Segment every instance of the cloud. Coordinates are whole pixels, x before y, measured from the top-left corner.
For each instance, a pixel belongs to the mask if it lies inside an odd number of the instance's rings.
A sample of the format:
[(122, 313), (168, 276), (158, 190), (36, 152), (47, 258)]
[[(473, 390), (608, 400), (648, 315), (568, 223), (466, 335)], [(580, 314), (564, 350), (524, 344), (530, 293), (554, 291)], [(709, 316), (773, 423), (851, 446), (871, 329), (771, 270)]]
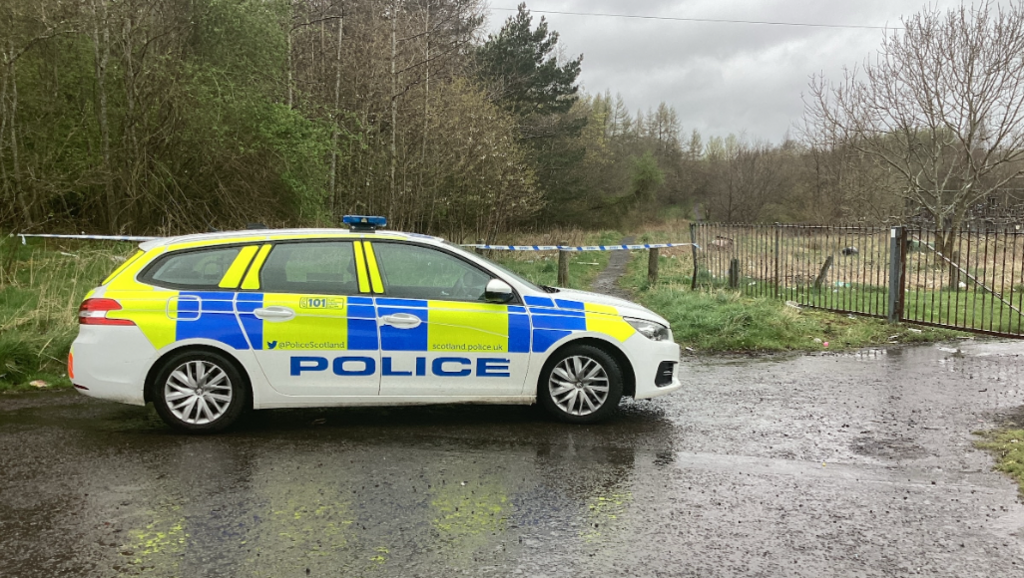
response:
[[(859, 64), (881, 46), (882, 30), (824, 28), (669, 21), (545, 14), (567, 55), (584, 54), (581, 82), (589, 93), (619, 92), (632, 110), (653, 108), (663, 101), (676, 108), (685, 132), (695, 128), (706, 136), (734, 134), (778, 142), (801, 118), (803, 110), (802, 93), (806, 91), (810, 75), (822, 72), (836, 78), (844, 67)], [(899, 26), (900, 16), (915, 13), (925, 5), (919, 0), (859, 0), (855, 2), (808, 0), (646, 0), (640, 3), (609, 0), (535, 0), (527, 4), (531, 10), (632, 14), (672, 17), (793, 22), (874, 26)], [(495, 32), (511, 12), (491, 10), (488, 27)], [(941, 9), (960, 5), (959, 1), (943, 0), (931, 4)], [(515, 7), (514, 0), (492, 0), (492, 7)]]

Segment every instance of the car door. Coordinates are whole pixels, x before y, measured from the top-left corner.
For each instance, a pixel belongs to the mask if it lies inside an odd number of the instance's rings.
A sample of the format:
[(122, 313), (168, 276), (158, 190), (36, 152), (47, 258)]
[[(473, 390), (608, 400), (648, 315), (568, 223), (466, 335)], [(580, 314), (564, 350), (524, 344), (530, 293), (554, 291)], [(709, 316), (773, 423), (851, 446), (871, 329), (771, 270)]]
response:
[(491, 276), (488, 272), (454, 255), (433, 247), (398, 241), (364, 242), (375, 299), (381, 344), (381, 396), (407, 398), (430, 397), (500, 397), (521, 395), (529, 362), (530, 340), (530, 321), (522, 305), (488, 303), (483, 299), (484, 289)]
[(259, 363), (272, 387), (282, 394), (297, 396), (365, 397), (378, 395), (380, 359), (376, 318), (361, 244), (348, 240), (305, 240), (274, 243), (261, 248), (241, 285), (238, 301), (240, 316)]

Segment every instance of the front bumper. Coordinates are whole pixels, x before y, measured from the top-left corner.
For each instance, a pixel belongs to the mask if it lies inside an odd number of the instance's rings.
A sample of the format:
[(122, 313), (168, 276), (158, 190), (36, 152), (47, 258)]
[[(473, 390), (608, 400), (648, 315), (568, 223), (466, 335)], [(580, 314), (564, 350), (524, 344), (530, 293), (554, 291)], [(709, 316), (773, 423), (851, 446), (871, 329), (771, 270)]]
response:
[[(647, 399), (671, 393), (681, 388), (682, 384), (678, 375), (678, 364), (680, 356), (680, 349), (678, 345), (672, 342), (664, 342), (652, 341), (638, 334), (628, 338), (624, 348), (633, 366), (636, 382), (635, 399)], [(671, 377), (665, 376), (665, 370), (668, 364), (672, 365)]]

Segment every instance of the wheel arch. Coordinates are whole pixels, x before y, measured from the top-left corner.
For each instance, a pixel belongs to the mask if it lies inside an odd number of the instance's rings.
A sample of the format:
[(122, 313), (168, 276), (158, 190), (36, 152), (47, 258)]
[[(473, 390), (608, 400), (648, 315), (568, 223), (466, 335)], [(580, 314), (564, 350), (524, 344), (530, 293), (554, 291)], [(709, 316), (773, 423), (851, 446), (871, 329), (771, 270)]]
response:
[(598, 348), (613, 358), (619, 366), (623, 380), (623, 396), (634, 397), (636, 389), (636, 375), (631, 362), (621, 349), (609, 341), (593, 337), (583, 337), (568, 341), (562, 344), (549, 354), (537, 383), (538, 391), (542, 384), (543, 377), (547, 372), (548, 365), (553, 362), (564, 349), (578, 345), (588, 345)]
[(169, 358), (189, 351), (214, 353), (224, 357), (233, 364), (242, 377), (244, 384), (248, 391), (246, 409), (251, 411), (253, 404), (253, 391), (251, 379), (244, 365), (230, 351), (209, 345), (203, 344), (188, 344), (165, 351), (160, 356), (150, 367), (147, 373), (144, 384), (144, 402), (148, 403), (154, 401), (156, 383), (153, 382)]

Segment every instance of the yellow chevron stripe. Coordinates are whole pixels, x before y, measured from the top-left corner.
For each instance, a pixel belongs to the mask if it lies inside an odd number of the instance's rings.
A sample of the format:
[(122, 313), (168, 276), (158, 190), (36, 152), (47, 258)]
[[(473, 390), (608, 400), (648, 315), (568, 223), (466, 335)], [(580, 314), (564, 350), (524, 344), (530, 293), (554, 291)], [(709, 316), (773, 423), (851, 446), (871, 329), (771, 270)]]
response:
[(256, 245), (250, 245), (242, 248), (238, 255), (226, 272), (219, 285), (220, 288), (237, 288), (249, 264), (252, 260), (258, 249)]
[(355, 254), (359, 289), (360, 293), (370, 293), (370, 288), (362, 244), (361, 242), (357, 241), (353, 243)]
[(241, 288), (247, 290), (258, 290), (260, 287), (260, 281), (259, 277), (261, 269), (273, 245), (265, 244), (259, 250), (242, 283)]

